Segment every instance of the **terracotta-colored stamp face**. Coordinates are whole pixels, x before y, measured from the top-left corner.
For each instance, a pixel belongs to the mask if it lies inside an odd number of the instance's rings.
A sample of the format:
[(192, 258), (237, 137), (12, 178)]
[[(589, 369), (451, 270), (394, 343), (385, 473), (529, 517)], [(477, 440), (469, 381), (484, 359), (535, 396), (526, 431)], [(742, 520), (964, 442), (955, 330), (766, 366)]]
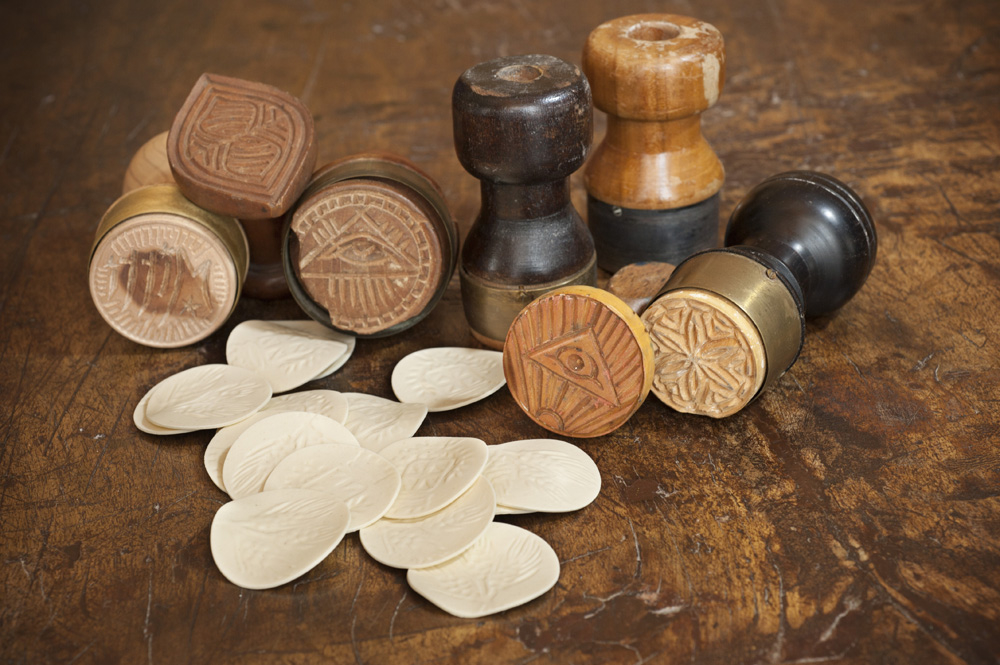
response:
[(766, 370), (763, 344), (755, 326), (745, 314), (725, 299), (710, 293), (693, 290), (674, 291), (653, 303), (642, 316), (653, 344), (655, 368), (652, 391), (661, 401), (678, 411), (723, 418), (739, 411), (755, 396), (763, 381)]
[(229, 316), (238, 293), (238, 278), (234, 263), (222, 241), (200, 224), (178, 215), (166, 213), (150, 213), (131, 218), (113, 227), (100, 241), (91, 260), (89, 281), (92, 298), (100, 314), (117, 332), (136, 342), (152, 347), (179, 347), (199, 341), (215, 331)]
[(529, 417), (550, 431), (573, 437), (599, 436), (617, 428), (637, 409), (647, 394), (649, 366), (644, 354), (648, 355), (648, 341), (639, 324), (638, 332), (610, 307), (596, 298), (577, 294), (554, 293), (538, 299), (525, 308), (512, 324), (504, 350), (504, 369), (512, 395)]
[(279, 217), (291, 206), (305, 187), (317, 159), (313, 120), (307, 109), (297, 99), (271, 86), (217, 75), (204, 74), (197, 82), (175, 120), (168, 139), (168, 157), (178, 185), (186, 196), (205, 209), (240, 218), (257, 219)]
[(292, 260), (299, 281), (308, 295), (327, 311), (335, 328), (359, 334), (376, 334), (422, 313), (433, 297), (441, 277), (443, 259), (441, 244), (426, 214), (403, 193), (392, 185), (369, 179), (344, 180), (327, 187), (306, 201), (296, 210), (291, 227), (298, 241), (292, 245)]

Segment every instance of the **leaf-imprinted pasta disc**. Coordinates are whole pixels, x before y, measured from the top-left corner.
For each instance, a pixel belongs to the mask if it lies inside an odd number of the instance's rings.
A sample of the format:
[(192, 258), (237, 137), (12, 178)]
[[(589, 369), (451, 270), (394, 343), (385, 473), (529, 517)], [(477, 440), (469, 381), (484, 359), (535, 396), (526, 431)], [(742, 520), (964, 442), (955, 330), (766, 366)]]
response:
[(544, 594), (558, 581), (560, 566), (556, 553), (542, 538), (528, 531), (506, 523), (493, 522), (476, 542), (459, 556), (436, 566), (408, 571), (407, 580), (411, 588), (435, 605), (454, 616), (465, 618), (477, 618), (506, 610), (528, 602)]

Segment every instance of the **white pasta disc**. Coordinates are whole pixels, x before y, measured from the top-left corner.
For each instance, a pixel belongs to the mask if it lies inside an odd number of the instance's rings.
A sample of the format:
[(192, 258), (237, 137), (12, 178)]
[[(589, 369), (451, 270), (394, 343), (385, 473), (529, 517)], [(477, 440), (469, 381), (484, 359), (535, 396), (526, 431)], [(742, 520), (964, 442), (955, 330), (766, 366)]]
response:
[(284, 584), (304, 574), (320, 563), (340, 542), (345, 534), (349, 519), (348, 508), (330, 495), (312, 490), (287, 489), (256, 494), (225, 504), (217, 512), (211, 525), (210, 540), (212, 555), (219, 570), (232, 583), (247, 589), (266, 589)]
[(500, 612), (528, 602), (545, 593), (558, 581), (560, 566), (556, 553), (542, 538), (524, 529), (505, 523), (493, 522), (476, 542), (459, 556), (436, 566), (408, 571), (407, 580), (411, 588), (436, 606), (457, 617), (476, 618)]
[(161, 427), (149, 421), (146, 415), (146, 409), (151, 391), (148, 391), (140, 400), (136, 406), (133, 413), (133, 421), (137, 428), (146, 433), (157, 435), (170, 435), (190, 432), (195, 430), (188, 428), (177, 429)]
[(210, 478), (219, 489), (225, 491), (222, 475), (225, 458), (229, 449), (238, 437), (251, 425), (266, 417), (282, 412), (295, 411), (303, 411), (321, 414), (343, 424), (347, 413), (347, 400), (340, 392), (328, 390), (313, 390), (273, 397), (262, 409), (251, 417), (229, 426), (220, 428), (209, 442), (204, 454), (204, 464)]
[(495, 515), (516, 515), (529, 514), (537, 511), (512, 508), (507, 506), (500, 505), (498, 504), (495, 511)]
[(405, 519), (423, 517), (439, 510), (456, 499), (470, 487), (481, 474), (487, 459), (487, 446), (481, 439), (463, 437), (415, 437), (395, 442), (379, 451), (400, 473), (402, 484), (399, 495), (386, 514), (388, 518)]
[(205, 468), (210, 478), (219, 489), (226, 491), (223, 481), (223, 468), (228, 452), (237, 439), (247, 428), (263, 419), (276, 414), (259, 411), (251, 416), (237, 423), (218, 429), (206, 448), (203, 457)]
[(506, 381), (502, 367), (503, 353), (498, 351), (455, 347), (441, 347), (425, 349), (409, 354), (396, 364), (391, 377), (392, 389), (401, 403), (425, 403), (431, 412), (451, 410), (473, 403), (491, 395), (505, 385)]
[(419, 428), (427, 414), (427, 406), (422, 404), (405, 404), (368, 394), (343, 392), (348, 402), (348, 413), (345, 425), (357, 438), (363, 447), (379, 452), (388, 444), (411, 437)]
[(333, 330), (314, 320), (287, 320), (273, 322), (317, 338), (337, 341), (346, 345), (347, 349), (344, 354), (316, 376), (315, 379), (320, 379), (329, 376), (342, 367), (352, 355), (356, 345), (356, 338), (341, 332)]
[(262, 491), (266, 479), (277, 464), (295, 450), (315, 445), (332, 444), (358, 445), (357, 441), (344, 426), (323, 415), (304, 412), (284, 412), (269, 416), (249, 426), (235, 441), (226, 455), (223, 467), (223, 485), (227, 493), (235, 499)]
[(346, 421), (349, 407), (347, 399), (341, 392), (330, 390), (318, 389), (286, 394), (274, 397), (262, 407), (261, 412), (271, 412), (304, 411), (324, 415), (342, 424)]
[(546, 512), (565, 512), (577, 510), (589, 504), (598, 496), (601, 486), (601, 477), (597, 466), (587, 453), (571, 443), (552, 439), (535, 439), (517, 441), (489, 446), (489, 459), (483, 473), (494, 486), (498, 504), (513, 509)]
[(493, 520), (495, 505), (495, 496), (489, 482), (480, 476), (470, 489), (442, 509), (425, 517), (414, 519), (381, 519), (360, 531), (360, 541), (368, 554), (381, 563), (395, 568), (423, 568), (441, 563), (458, 555), (472, 545), (482, 534)]
[(229, 335), (226, 348), (227, 362), (231, 365), (247, 368), (261, 374), (270, 382), (275, 393), (288, 391), (314, 379), (346, 353), (348, 347), (342, 342), (316, 337), (287, 326), (268, 321), (251, 320), (238, 324)]
[(176, 429), (212, 429), (232, 424), (248, 417), (259, 410), (271, 398), (271, 387), (265, 378), (248, 369), (222, 364), (208, 364), (187, 369), (162, 381), (151, 389), (146, 407), (146, 417), (153, 423), (162, 427)]
[(393, 466), (378, 454), (358, 446), (330, 445), (305, 447), (292, 453), (279, 462), (265, 482), (264, 491), (288, 488), (313, 489), (331, 494), (350, 509), (349, 533), (364, 528), (380, 519), (396, 499), (401, 485), (400, 476)]

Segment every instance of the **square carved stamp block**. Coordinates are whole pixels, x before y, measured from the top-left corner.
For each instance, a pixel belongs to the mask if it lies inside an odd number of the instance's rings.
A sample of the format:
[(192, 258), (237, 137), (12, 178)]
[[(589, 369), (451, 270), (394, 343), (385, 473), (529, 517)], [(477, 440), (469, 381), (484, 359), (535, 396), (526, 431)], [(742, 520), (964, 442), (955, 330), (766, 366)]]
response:
[(316, 161), (317, 151), (313, 118), (307, 108), (294, 96), (266, 84), (206, 73), (200, 77), (174, 120), (167, 142), (168, 157), (175, 180), (185, 196), (200, 206), (211, 211), (244, 219), (262, 219), (278, 217), (290, 208), (307, 184)]

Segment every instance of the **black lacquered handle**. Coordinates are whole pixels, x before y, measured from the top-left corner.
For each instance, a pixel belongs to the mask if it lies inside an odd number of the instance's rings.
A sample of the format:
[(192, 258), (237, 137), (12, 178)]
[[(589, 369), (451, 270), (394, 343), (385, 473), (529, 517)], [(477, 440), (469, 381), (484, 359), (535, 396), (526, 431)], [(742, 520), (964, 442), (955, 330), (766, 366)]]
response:
[(874, 264), (877, 247), (876, 230), (870, 214), (859, 196), (845, 184), (827, 174), (805, 171), (792, 171), (771, 176), (752, 189), (740, 202), (732, 213), (725, 235), (726, 247), (752, 256), (766, 265), (774, 265), (776, 271), (789, 285), (803, 306), (806, 318), (832, 312), (846, 303), (863, 285)]

